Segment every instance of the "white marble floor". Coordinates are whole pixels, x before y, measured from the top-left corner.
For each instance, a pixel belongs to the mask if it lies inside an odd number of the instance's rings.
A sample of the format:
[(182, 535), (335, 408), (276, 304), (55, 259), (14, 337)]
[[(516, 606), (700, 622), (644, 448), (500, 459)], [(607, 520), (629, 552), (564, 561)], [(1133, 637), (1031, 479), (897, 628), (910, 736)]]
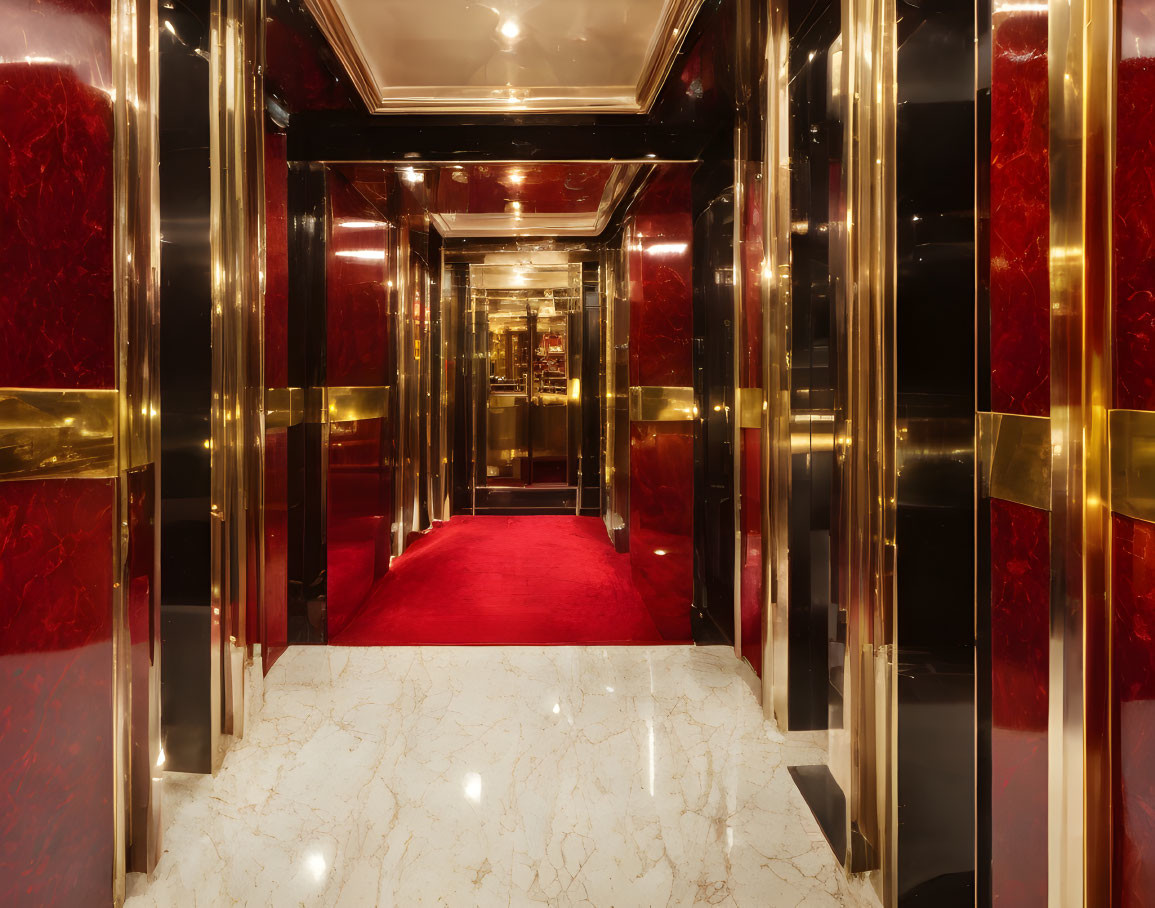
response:
[(313, 905), (336, 906), (443, 906), (576, 905), (616, 908), (675, 905), (828, 906), (849, 903), (841, 872), (787, 773), (787, 765), (817, 759), (812, 743), (786, 739), (764, 720), (746, 679), (730, 651), (670, 645), (666, 647), (292, 648), (277, 662), (266, 681), (263, 711), (231, 749), (217, 777), (171, 774), (166, 778), (164, 855), (152, 879), (130, 876), (129, 906)]

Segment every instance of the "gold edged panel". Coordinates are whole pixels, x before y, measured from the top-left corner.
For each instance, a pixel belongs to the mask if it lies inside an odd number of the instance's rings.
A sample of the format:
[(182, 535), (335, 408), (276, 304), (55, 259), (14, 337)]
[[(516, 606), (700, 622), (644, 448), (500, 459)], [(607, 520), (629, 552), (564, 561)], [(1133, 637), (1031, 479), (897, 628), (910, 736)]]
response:
[(354, 34), (352, 25), (334, 0), (305, 0), (306, 6), (315, 19), (369, 111), (375, 114), (402, 113), (492, 113), (525, 112), (547, 113), (588, 112), (647, 113), (653, 105), (704, 0), (667, 0), (657, 23), (636, 84), (593, 86), (521, 86), (506, 88), (494, 86), (386, 86), (378, 83)]
[(385, 418), (388, 414), (390, 386), (331, 386), (325, 389), (325, 411), (328, 422), (346, 422), (377, 418)]
[(303, 388), (295, 387), (265, 389), (265, 429), (285, 428), (297, 425), (304, 421), (305, 413), (305, 396)]
[(671, 422), (691, 420), (698, 416), (693, 387), (667, 386), (630, 386), (629, 391), (629, 419), (633, 422)]
[(1109, 456), (1111, 479), (1111, 510), (1122, 515), (1155, 523), (1155, 411), (1146, 411), (1117, 409), (1109, 411)]
[(762, 416), (766, 409), (765, 398), (762, 388), (736, 388), (736, 408), (738, 416), (737, 422), (739, 429), (760, 429), (762, 425)]
[(980, 496), (1013, 502), (1044, 510), (1051, 509), (1051, 426), (1049, 418), (1005, 413), (978, 412), (977, 420)]
[(113, 389), (58, 390), (54, 389), (0, 388), (0, 481), (51, 477), (88, 478), (114, 478), (119, 474), (116, 444), (120, 405), (119, 392)]

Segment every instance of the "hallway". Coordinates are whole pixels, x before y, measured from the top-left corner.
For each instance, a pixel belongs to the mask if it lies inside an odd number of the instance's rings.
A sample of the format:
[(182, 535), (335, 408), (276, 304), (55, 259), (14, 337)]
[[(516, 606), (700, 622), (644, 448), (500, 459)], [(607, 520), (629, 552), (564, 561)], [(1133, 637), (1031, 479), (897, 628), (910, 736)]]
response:
[(552, 516), (458, 516), (420, 536), (392, 565), (345, 628), (334, 637), (333, 644), (348, 646), (446, 644), (613, 644), (665, 642), (633, 584), (628, 556), (615, 552), (598, 517)]
[(217, 775), (166, 775), (164, 857), (147, 889), (142, 875), (131, 876), (128, 905), (478, 905), (671, 905), (830, 906), (843, 904), (844, 877), (787, 773), (787, 766), (816, 760), (813, 734), (784, 737), (763, 721), (747, 675), (728, 649), (668, 646), (615, 648), (290, 648), (265, 678), (264, 705)]

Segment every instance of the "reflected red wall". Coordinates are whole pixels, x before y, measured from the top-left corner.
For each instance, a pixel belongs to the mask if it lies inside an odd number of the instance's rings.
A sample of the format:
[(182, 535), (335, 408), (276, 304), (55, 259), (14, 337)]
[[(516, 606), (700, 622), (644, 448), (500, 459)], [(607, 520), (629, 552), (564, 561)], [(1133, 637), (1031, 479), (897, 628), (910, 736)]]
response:
[[(113, 861), (111, 642), (115, 480), (58, 478), (0, 481), (0, 905), (110, 904)], [(48, 61), (0, 63), (0, 323), (0, 388), (113, 388), (116, 378), (112, 229), (111, 6), (100, 0), (64, 0), (60, 2), (8, 4), (0, 31), (0, 60)], [(143, 589), (135, 582), (128, 599), (136, 671)]]
[[(264, 330), (265, 387), (279, 389), (288, 386), (288, 217), (286, 139), (285, 134), (269, 132), (265, 137), (266, 260), (265, 265)], [(268, 671), (287, 646), (288, 550), (288, 428), (267, 428), (265, 439), (265, 523), (265, 571), (263, 593), (261, 640), (264, 672)]]
[[(762, 655), (761, 634), (763, 599), (761, 430), (757, 428), (742, 428), (740, 438), (740, 555), (741, 653), (760, 676)], [(738, 384), (743, 388), (763, 390), (762, 359), (762, 273), (764, 256), (761, 194), (750, 190), (745, 196), (742, 237), (743, 296), (741, 317)], [(745, 184), (752, 189), (758, 186), (757, 175), (759, 168), (752, 165), (747, 169)]]
[(994, 17), (992, 52), (990, 195), (990, 249), (991, 395), (993, 411), (1029, 415), (1049, 414), (1050, 374), (1048, 84), (1047, 63), (1048, 20), (1044, 13), (1017, 12)]
[[(1116, 167), (1114, 189), (1114, 327), (1115, 407), (1155, 411), (1155, 119), (1155, 9), (1141, 0), (1124, 0), (1119, 4), (1121, 35), (1117, 82)], [(1115, 514), (1113, 518), (1113, 689), (1116, 700), (1114, 756), (1114, 865), (1115, 903), (1123, 908), (1155, 905), (1155, 557), (1155, 524)]]
[[(394, 235), (379, 213), (342, 175), (329, 173), (331, 224), (327, 254), (326, 288), (327, 304), (326, 374), (328, 386), (389, 386), (389, 293), (386, 285), (388, 264), (397, 253), (390, 247)], [(328, 631), (331, 638), (343, 629), (388, 567), (392, 492), (391, 453), (387, 441), (387, 419), (373, 418), (330, 424), (327, 500), (327, 587)]]
[(113, 480), (53, 479), (0, 482), (0, 668), (0, 904), (7, 906), (110, 905), (113, 860), (112, 799), (112, 601), (115, 487)]
[(1050, 560), (1048, 512), (1020, 504), (991, 500), (991, 587), (992, 730), (991, 741), (992, 888), (995, 904), (1016, 908), (1047, 905), (1047, 758)]
[[(692, 284), (691, 280), (692, 230), (689, 168), (670, 166), (661, 171), (636, 205), (632, 229), (627, 233), (630, 283), (629, 373), (631, 386), (692, 386)], [(635, 422), (631, 423), (630, 476), (630, 558), (634, 580), (664, 639), (690, 640), (690, 609), (693, 597), (693, 427), (690, 421), (674, 422)]]

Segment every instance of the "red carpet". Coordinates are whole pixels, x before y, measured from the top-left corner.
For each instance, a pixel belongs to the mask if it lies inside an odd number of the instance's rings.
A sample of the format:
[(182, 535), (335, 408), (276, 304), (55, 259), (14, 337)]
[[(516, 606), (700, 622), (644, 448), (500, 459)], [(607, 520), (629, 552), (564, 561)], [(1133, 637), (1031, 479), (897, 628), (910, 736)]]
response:
[(673, 642), (663, 640), (631, 580), (628, 556), (616, 553), (599, 518), (564, 516), (459, 516), (421, 536), (392, 566), (345, 628), (330, 641), (335, 645), (502, 644), (633, 644)]

